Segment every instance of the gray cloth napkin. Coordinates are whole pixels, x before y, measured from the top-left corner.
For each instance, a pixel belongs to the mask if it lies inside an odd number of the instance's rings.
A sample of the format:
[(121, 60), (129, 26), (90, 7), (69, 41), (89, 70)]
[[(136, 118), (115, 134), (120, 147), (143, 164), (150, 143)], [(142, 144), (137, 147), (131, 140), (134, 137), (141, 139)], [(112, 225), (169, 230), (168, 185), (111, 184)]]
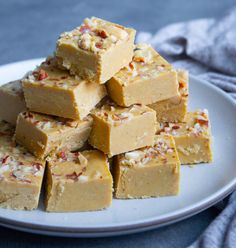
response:
[(213, 83), (227, 92), (236, 100), (236, 7), (220, 19), (204, 19), (196, 20), (185, 23), (179, 23), (170, 25), (162, 29), (153, 35), (146, 32), (139, 33), (137, 37), (137, 42), (147, 42), (154, 46), (161, 54), (174, 64), (174, 66), (188, 69), (190, 73), (198, 75), (201, 78)]
[[(197, 75), (202, 78), (219, 87), (236, 99), (236, 7), (219, 19), (202, 19), (191, 21), (184, 23), (179, 23), (170, 25), (160, 30), (155, 34), (144, 32), (139, 33), (137, 37), (137, 42), (147, 42), (154, 46), (160, 54), (172, 62), (175, 67), (188, 69), (193, 74)], [(209, 226), (199, 238), (199, 239), (190, 246), (192, 248), (220, 248), (224, 247), (231, 248), (236, 247), (236, 192), (234, 192), (226, 202), (222, 202), (216, 206), (224, 210), (219, 215)]]

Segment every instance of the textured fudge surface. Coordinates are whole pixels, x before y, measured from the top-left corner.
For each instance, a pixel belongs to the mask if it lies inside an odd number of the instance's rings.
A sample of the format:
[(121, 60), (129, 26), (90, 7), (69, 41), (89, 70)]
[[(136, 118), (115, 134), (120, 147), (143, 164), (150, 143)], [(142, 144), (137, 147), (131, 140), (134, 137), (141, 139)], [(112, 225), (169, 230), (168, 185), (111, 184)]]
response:
[(153, 146), (146, 147), (119, 155), (116, 157), (115, 168), (115, 181), (116, 197), (121, 198), (143, 198), (155, 196), (174, 195), (178, 193), (179, 189), (179, 168), (180, 164), (174, 141), (171, 136), (163, 135), (157, 135)]
[(76, 76), (71, 76), (68, 71), (62, 68), (60, 59), (56, 57), (50, 57), (32, 72), (27, 75), (25, 79), (22, 80), (23, 84), (23, 88), (27, 106), (29, 109), (36, 112), (74, 119), (82, 119), (88, 115), (90, 111), (106, 94), (106, 88), (102, 85), (93, 84)]
[(81, 26), (75, 29), (70, 32), (66, 32), (62, 34), (58, 42), (59, 44), (62, 42), (67, 42), (76, 47), (78, 47), (83, 50), (90, 51), (94, 53), (102, 53), (116, 45), (117, 42), (128, 39), (130, 29), (125, 28), (120, 25), (116, 24), (94, 17), (90, 18), (86, 18)]
[(122, 124), (122, 122), (128, 121), (136, 116), (145, 115), (145, 114), (154, 113), (151, 109), (144, 105), (134, 105), (130, 107), (125, 108), (117, 106), (118, 105), (111, 103), (113, 102), (109, 102), (109, 103), (104, 105), (99, 109), (95, 109), (91, 114), (107, 122), (111, 125), (117, 126), (121, 124)]
[(66, 32), (61, 35), (57, 43), (57, 47), (56, 52), (57, 56), (61, 57), (63, 61), (63, 66), (70, 70), (71, 73), (79, 75), (83, 78), (99, 83), (104, 83), (109, 79), (124, 66), (125, 66), (132, 60), (134, 42), (135, 30), (124, 27), (98, 18), (93, 17), (91, 18), (86, 18), (81, 26), (69, 32)]
[(204, 136), (208, 136), (211, 134), (210, 131), (210, 124), (208, 111), (205, 109), (203, 110), (198, 110), (194, 112), (189, 112), (187, 113), (186, 122), (184, 123), (165, 123), (161, 125), (161, 127), (163, 131), (172, 135), (175, 137), (176, 136), (184, 135), (189, 136), (194, 136), (194, 137), (202, 135)]
[(11, 82), (10, 82), (1, 86), (0, 89), (1, 91), (6, 92), (10, 94), (15, 95), (22, 97), (23, 100), (23, 92), (21, 82), (21, 80), (16, 80)]
[(129, 84), (134, 83), (143, 79), (147, 79), (154, 78), (160, 74), (160, 73), (165, 71), (167, 70), (171, 70), (172, 68), (171, 64), (170, 64), (148, 44), (136, 44), (134, 50), (134, 55), (132, 61), (125, 67), (119, 72), (114, 76), (119, 79), (120, 79), (120, 83), (124, 85), (125, 86)]
[(44, 171), (45, 162), (37, 159), (35, 157), (28, 153), (26, 149), (22, 147), (15, 144), (12, 140), (12, 135), (14, 131), (8, 124), (4, 122), (0, 122), (0, 144), (1, 142), (0, 151), (0, 207), (10, 208), (15, 209), (22, 209), (31, 210), (37, 208)]
[(109, 206), (112, 200), (112, 177), (110, 173), (107, 158), (104, 154), (96, 150), (92, 150), (88, 151), (85, 151), (81, 153), (77, 152), (73, 153), (67, 152), (61, 152), (56, 155), (56, 157), (49, 159), (49, 164), (47, 176), (47, 184), (46, 207), (47, 211), (61, 212), (72, 211), (87, 211), (103, 209)]
[(188, 72), (182, 69), (177, 69), (177, 73), (179, 86), (179, 95), (171, 98), (148, 105), (148, 106), (156, 111), (157, 121), (160, 122), (184, 122), (187, 113), (188, 103)]
[(177, 76), (176, 72), (169, 63), (154, 50), (150, 45), (146, 44), (139, 44), (135, 46), (133, 59), (127, 66), (122, 69), (110, 80), (108, 82), (107, 86), (108, 92), (112, 99), (118, 104), (122, 106), (129, 106), (136, 103), (145, 104), (149, 104), (169, 98), (178, 95), (178, 87)]
[(8, 83), (0, 87), (0, 119), (4, 120), (14, 125), (16, 124), (17, 115), (21, 112), (25, 110), (26, 110), (26, 106), (24, 98), (23, 93), (22, 85), (20, 80), (16, 80)]
[(94, 120), (92, 131), (89, 140), (90, 144), (96, 148), (100, 149), (105, 153), (111, 156), (136, 149), (142, 147), (153, 144), (156, 127), (156, 118), (155, 111), (143, 105), (134, 105), (128, 108), (122, 108), (112, 103), (108, 103), (110, 104), (106, 104), (100, 108), (93, 111), (92, 115)]
[(76, 150), (80, 148), (84, 145), (88, 138), (92, 127), (92, 118), (89, 116), (85, 119), (81, 121), (79, 120), (76, 121), (67, 119), (29, 112), (24, 112), (19, 115), (16, 129), (16, 133), (15, 137), (17, 142), (25, 146), (31, 152), (38, 157), (45, 157), (51, 153), (62, 149), (69, 150)]
[(170, 134), (174, 137), (181, 164), (194, 164), (204, 162), (212, 162), (212, 154), (211, 145), (212, 141), (211, 132), (210, 122), (208, 112), (205, 108), (205, 110), (198, 110), (194, 112), (188, 112), (186, 116), (185, 123), (169, 123), (161, 124), (162, 132)]

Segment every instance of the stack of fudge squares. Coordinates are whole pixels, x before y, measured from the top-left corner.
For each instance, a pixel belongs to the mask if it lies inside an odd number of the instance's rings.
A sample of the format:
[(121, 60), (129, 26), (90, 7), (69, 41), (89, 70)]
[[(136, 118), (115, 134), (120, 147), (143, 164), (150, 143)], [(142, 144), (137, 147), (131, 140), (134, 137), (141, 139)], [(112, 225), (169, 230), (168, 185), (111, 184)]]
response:
[(65, 32), (59, 37), (54, 55), (49, 57), (40, 65), (21, 79), (4, 85), (0, 89), (0, 168), (0, 207), (31, 210), (37, 208), (43, 179), (45, 191), (45, 210), (51, 212), (90, 211), (104, 209), (111, 205), (113, 196), (121, 199), (154, 197), (175, 195), (179, 193), (180, 164), (194, 164), (212, 161), (210, 124), (207, 110), (197, 110), (193, 112), (187, 112), (188, 100), (188, 73), (184, 70), (174, 68), (148, 44), (134, 44), (135, 30), (93, 17), (84, 21), (81, 26), (69, 32)]

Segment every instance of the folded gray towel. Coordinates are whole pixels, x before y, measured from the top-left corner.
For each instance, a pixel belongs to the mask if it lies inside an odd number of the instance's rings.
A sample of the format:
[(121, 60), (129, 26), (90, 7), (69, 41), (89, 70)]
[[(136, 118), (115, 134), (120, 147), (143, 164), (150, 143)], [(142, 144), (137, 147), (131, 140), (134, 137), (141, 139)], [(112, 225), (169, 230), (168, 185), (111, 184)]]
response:
[(222, 211), (220, 215), (214, 220), (200, 237), (197, 241), (192, 244), (189, 248), (235, 248), (236, 246), (236, 192), (234, 192), (230, 197), (229, 201), (226, 208)]
[[(172, 62), (174, 66), (188, 69), (190, 73), (195, 74), (219, 87), (230, 94), (236, 100), (236, 8), (234, 8), (222, 18), (218, 19), (204, 19), (170, 25), (162, 29), (153, 35), (149, 33), (143, 32), (139, 33), (137, 37), (137, 42), (147, 42), (153, 45), (161, 54)], [(230, 197), (228, 203), (224, 209), (199, 238), (199, 239), (190, 246), (192, 248), (220, 248), (224, 247), (231, 248), (236, 247), (236, 191)]]
[(153, 45), (162, 55), (168, 59), (177, 67), (182, 67), (187, 69), (192, 73), (216, 85), (229, 93), (236, 99), (236, 7), (227, 14), (227, 15), (220, 19), (206, 19), (196, 20), (185, 23), (179, 23), (170, 25), (162, 29), (153, 35), (149, 33), (143, 32), (139, 33), (137, 37), (137, 42), (147, 42)]

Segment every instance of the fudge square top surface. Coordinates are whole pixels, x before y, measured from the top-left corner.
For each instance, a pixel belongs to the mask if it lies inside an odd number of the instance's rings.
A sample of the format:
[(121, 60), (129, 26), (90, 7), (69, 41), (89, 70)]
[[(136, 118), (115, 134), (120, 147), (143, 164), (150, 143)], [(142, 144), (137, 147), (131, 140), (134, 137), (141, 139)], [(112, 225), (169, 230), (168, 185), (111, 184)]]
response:
[(92, 118), (91, 116), (87, 116), (84, 120), (72, 120), (58, 117), (40, 114), (39, 114), (32, 112), (23, 112), (19, 115), (33, 125), (42, 132), (46, 134), (49, 134), (62, 133), (67, 130), (79, 128), (82, 129), (92, 125)]
[(88, 181), (106, 179), (111, 179), (111, 175), (109, 170), (109, 166), (107, 157), (101, 152), (97, 150), (87, 150), (89, 151), (77, 152), (63, 152), (65, 151), (60, 152), (53, 157), (49, 159), (50, 170), (51, 174), (56, 181), (65, 182), (73, 182), (77, 181), (83, 183)]
[(155, 145), (142, 148), (129, 152), (123, 154), (117, 155), (118, 160), (121, 166), (136, 167), (155, 166), (158, 164), (162, 165), (163, 164), (175, 164), (179, 165), (179, 160), (174, 141), (172, 137), (164, 134), (165, 135), (156, 135), (155, 138), (154, 144)]
[(166, 133), (170, 134), (174, 136), (195, 136), (193, 137), (200, 136), (207, 136), (207, 137), (211, 135), (210, 124), (209, 116), (208, 112), (205, 108), (204, 110), (197, 110), (193, 112), (188, 112), (186, 116), (185, 123), (163, 123), (161, 124), (161, 128), (160, 133)]
[(22, 87), (21, 80), (16, 80), (8, 83), (0, 87), (0, 107), (1, 105), (0, 112), (0, 119), (4, 120), (10, 123), (15, 126), (16, 124), (16, 120), (19, 113), (26, 110), (26, 106)]
[(61, 63), (60, 58), (56, 57), (49, 56), (46, 60), (45, 62), (44, 62), (33, 71), (28, 73), (24, 79), (22, 79), (23, 85), (24, 88), (24, 83), (30, 83), (34, 85), (39, 85), (41, 86), (64, 90), (73, 90), (81, 84), (87, 82), (77, 76), (73, 76), (69, 74), (69, 73), (65, 68), (61, 66)]
[(112, 79), (108, 81), (108, 85), (107, 86), (110, 97), (118, 104), (122, 106), (129, 106), (136, 103), (149, 104), (176, 96), (178, 96), (178, 88), (177, 73), (175, 69), (158, 53), (148, 44), (136, 44), (134, 51), (134, 55), (132, 60), (127, 66), (123, 68), (117, 73), (116, 73)]
[(24, 98), (23, 91), (21, 83), (21, 80), (17, 80), (10, 82), (1, 86), (0, 89), (1, 91), (9, 93), (9, 94), (18, 96), (22, 98), (23, 100)]
[(172, 65), (167, 62), (164, 58), (160, 56), (160, 54), (155, 51), (150, 45), (143, 43), (135, 45), (134, 54), (132, 61), (129, 64), (129, 65), (120, 70), (114, 77), (119, 79), (120, 84), (126, 86), (132, 83), (134, 83), (138, 81), (147, 79), (154, 78), (161, 73), (165, 71), (172, 70)]
[[(70, 70), (71, 73), (79, 75), (86, 79), (100, 83), (104, 83), (109, 79), (124, 66), (128, 64), (132, 60), (134, 43), (134, 39), (136, 31), (130, 28), (126, 28), (120, 25), (103, 20), (95, 17), (85, 19), (82, 25), (69, 32), (66, 32), (61, 35), (57, 43), (56, 55), (63, 59), (63, 66)], [(110, 62), (114, 57), (114, 61)]]
[(22, 80), (24, 93), (27, 106), (30, 110), (41, 113), (48, 114), (73, 119), (82, 119), (89, 114), (90, 110), (106, 95), (106, 86), (88, 82), (87, 80), (83, 80), (77, 76), (71, 76), (67, 70), (63, 69), (60, 65), (60, 59), (57, 57), (50, 57), (31, 73), (30, 73)]
[(44, 165), (45, 165), (44, 161), (37, 159), (29, 153), (27, 151), (24, 147), (15, 144), (12, 140), (12, 135), (14, 131), (9, 124), (4, 122), (0, 122), (0, 144), (1, 142), (0, 149), (0, 182), (16, 182), (24, 184), (32, 184), (36, 185), (41, 184), (44, 171)]
[(123, 27), (123, 26), (106, 21), (95, 17), (86, 18), (82, 24), (82, 25), (69, 32), (62, 33), (58, 42), (58, 43), (63, 42), (67, 42), (74, 45), (75, 47), (98, 54), (102, 54), (111, 48), (119, 42), (123, 40), (127, 40), (131, 32), (136, 32), (132, 29)]
[(149, 114), (153, 115), (154, 111), (150, 108), (144, 105), (138, 104), (133, 105), (125, 108), (121, 107), (110, 101), (108, 101), (100, 108), (96, 109), (92, 111), (92, 116), (95, 116), (100, 119), (112, 126), (118, 126), (122, 124), (123, 122), (128, 121), (137, 116), (146, 115), (144, 114)]

